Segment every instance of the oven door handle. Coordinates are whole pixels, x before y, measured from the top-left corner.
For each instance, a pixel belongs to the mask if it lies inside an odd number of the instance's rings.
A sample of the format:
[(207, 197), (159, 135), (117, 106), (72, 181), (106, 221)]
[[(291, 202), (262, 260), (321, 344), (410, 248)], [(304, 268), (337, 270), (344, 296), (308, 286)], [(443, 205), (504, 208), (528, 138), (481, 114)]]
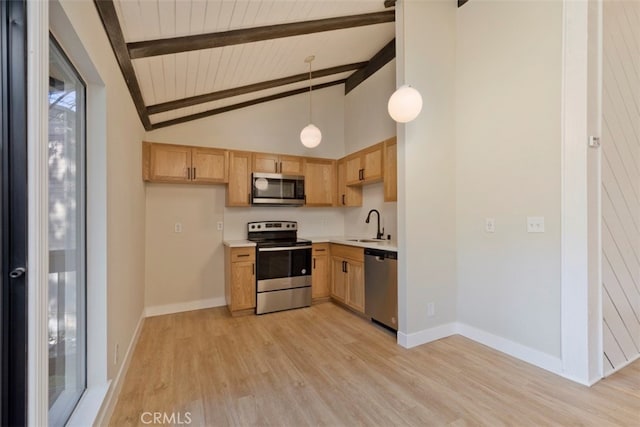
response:
[(258, 247), (258, 252), (263, 252), (282, 251), (292, 250), (305, 249), (310, 249), (313, 247), (310, 245), (306, 246), (295, 246), (279, 247), (259, 248)]

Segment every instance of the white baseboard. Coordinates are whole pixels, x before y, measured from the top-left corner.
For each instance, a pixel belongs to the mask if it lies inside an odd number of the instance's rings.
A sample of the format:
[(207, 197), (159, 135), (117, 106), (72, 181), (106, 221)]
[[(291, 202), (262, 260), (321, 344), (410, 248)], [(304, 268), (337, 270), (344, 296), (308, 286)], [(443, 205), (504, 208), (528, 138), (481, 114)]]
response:
[[(523, 345), (507, 339), (468, 325), (463, 323), (457, 322), (457, 333), (467, 338), (484, 345), (551, 372), (558, 375), (563, 376), (561, 359)], [(567, 378), (571, 380), (575, 381), (577, 379)]]
[(411, 348), (447, 337), (457, 333), (455, 323), (449, 323), (414, 333), (406, 334), (400, 332), (397, 333), (397, 343), (403, 347), (407, 348)]
[(411, 348), (457, 334), (528, 363), (573, 381), (586, 385), (593, 385), (576, 378), (570, 378), (563, 374), (562, 369), (562, 363), (561, 359), (493, 334), (487, 332), (460, 322), (454, 322), (413, 333), (407, 334), (400, 332), (397, 333), (397, 343), (406, 348)]
[(196, 310), (223, 306), (227, 305), (225, 297), (219, 297), (209, 299), (190, 301), (188, 302), (145, 307), (145, 317), (151, 317), (156, 316), (176, 313)]
[(115, 408), (124, 380), (125, 375), (128, 370), (135, 347), (138, 341), (139, 337), (145, 317), (143, 312), (140, 318), (128, 347), (122, 363), (115, 378), (110, 382), (110, 386), (101, 408), (96, 418), (94, 425), (97, 426), (107, 426)]

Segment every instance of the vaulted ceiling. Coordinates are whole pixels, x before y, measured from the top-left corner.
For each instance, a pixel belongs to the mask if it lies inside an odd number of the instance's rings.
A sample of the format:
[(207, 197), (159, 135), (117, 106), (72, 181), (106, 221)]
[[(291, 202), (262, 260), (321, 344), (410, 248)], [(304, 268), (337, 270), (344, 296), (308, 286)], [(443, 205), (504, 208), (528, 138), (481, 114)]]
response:
[(93, 0), (96, 6), (144, 127), (148, 130), (184, 122), (309, 91), (309, 66), (304, 59), (313, 54), (311, 83), (314, 90), (344, 84), (345, 94), (395, 57), (395, 0)]

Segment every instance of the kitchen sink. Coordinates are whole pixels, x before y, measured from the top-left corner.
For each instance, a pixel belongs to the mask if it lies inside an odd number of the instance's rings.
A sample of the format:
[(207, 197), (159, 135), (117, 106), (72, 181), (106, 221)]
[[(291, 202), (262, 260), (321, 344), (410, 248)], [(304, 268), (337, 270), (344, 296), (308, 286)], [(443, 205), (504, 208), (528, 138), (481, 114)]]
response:
[(360, 238), (356, 239), (347, 239), (345, 240), (353, 242), (372, 243), (376, 243), (383, 242), (386, 240), (378, 239), (363, 239)]

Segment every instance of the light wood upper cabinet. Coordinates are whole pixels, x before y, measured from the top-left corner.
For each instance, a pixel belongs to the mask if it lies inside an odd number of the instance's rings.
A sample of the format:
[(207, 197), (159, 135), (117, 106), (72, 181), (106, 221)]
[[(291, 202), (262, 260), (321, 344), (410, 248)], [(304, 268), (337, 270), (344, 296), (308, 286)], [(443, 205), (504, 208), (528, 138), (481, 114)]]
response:
[(337, 202), (338, 206), (352, 207), (353, 206), (362, 206), (362, 186), (347, 186), (346, 174), (347, 166), (347, 161), (343, 159), (337, 162), (337, 185), (338, 189), (337, 196)]
[(357, 185), (362, 183), (362, 158), (359, 153), (355, 153), (344, 158), (345, 168), (345, 177), (346, 185)]
[(228, 308), (232, 315), (242, 311), (246, 311), (253, 310), (256, 305), (256, 288), (255, 265), (255, 247), (245, 247), (235, 248), (225, 247), (225, 294)]
[(143, 179), (154, 182), (187, 182), (190, 180), (191, 154), (191, 147), (165, 144), (155, 144), (143, 142), (143, 162), (145, 162), (143, 169), (147, 174)]
[(227, 183), (227, 151), (221, 149), (143, 142), (143, 179), (152, 182), (187, 183)]
[(397, 201), (397, 145), (396, 136), (385, 141), (384, 142), (384, 179), (383, 177), (384, 185), (384, 202)]
[(330, 268), (329, 243), (317, 243), (312, 245), (312, 299), (318, 299), (330, 297), (331, 288), (330, 283)]
[(304, 158), (296, 156), (280, 155), (279, 158), (280, 166), (279, 164), (280, 173), (287, 175), (304, 175)]
[(240, 151), (229, 151), (229, 173), (228, 186), (226, 196), (226, 206), (250, 206), (251, 178), (251, 171), (252, 153)]
[(377, 144), (364, 150), (362, 155), (363, 161), (363, 181), (367, 183), (379, 181), (383, 179), (383, 162), (384, 154), (383, 144)]
[(314, 158), (304, 158), (304, 166), (306, 206), (332, 206), (336, 205), (335, 199), (336, 195), (336, 160)]
[(228, 151), (209, 148), (192, 148), (191, 154), (192, 172), (192, 180), (196, 182), (205, 183), (226, 183), (228, 179)]
[(352, 154), (344, 158), (346, 165), (346, 185), (361, 185), (381, 181), (383, 177), (384, 149), (383, 143), (379, 143), (372, 146)]
[(253, 153), (252, 172), (279, 173), (293, 175), (303, 175), (303, 157), (282, 155), (267, 153)]

